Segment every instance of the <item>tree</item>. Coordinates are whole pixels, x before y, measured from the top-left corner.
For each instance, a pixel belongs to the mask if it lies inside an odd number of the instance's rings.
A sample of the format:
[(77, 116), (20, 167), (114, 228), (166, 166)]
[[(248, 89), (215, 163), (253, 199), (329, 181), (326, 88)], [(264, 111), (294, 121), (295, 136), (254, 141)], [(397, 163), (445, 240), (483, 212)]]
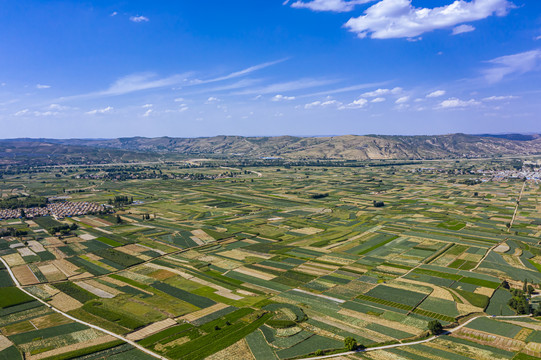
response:
[(535, 291), (534, 287), (532, 285), (528, 285), (527, 288), (527, 292), (530, 297), (531, 297), (531, 296)]
[(118, 214), (116, 217), (116, 222), (117, 224), (121, 224), (122, 222), (122, 220), (120, 216)]
[(508, 282), (506, 281), (508, 280), (504, 280), (502, 283), (502, 287), (506, 289), (509, 289), (510, 287)]
[(352, 337), (346, 337), (344, 340), (344, 344), (346, 349), (350, 351), (353, 351), (357, 349), (358, 345), (356, 340)]
[(320, 349), (319, 349), (315, 351), (314, 355), (319, 356), (323, 355), (323, 351)]
[(523, 285), (523, 292), (526, 293), (528, 288), (528, 283), (526, 279), (525, 278)]
[(441, 323), (437, 320), (433, 320), (428, 323), (428, 328), (433, 335), (438, 335), (442, 333), (443, 331), (443, 327)]
[(515, 295), (509, 300), (508, 305), (516, 311), (519, 315), (523, 315), (528, 314), (531, 312), (531, 306), (521, 290), (517, 289), (512, 289), (515, 290), (511, 292)]

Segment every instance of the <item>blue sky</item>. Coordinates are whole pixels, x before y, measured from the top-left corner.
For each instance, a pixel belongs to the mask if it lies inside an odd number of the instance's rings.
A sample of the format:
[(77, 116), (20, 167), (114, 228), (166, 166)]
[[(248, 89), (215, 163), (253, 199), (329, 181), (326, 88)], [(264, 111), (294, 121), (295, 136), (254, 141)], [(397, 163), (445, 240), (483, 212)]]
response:
[(541, 132), (541, 0), (321, 0), (155, 1), (0, 1), (0, 137), (103, 138), (141, 136), (285, 135), (410, 134)]

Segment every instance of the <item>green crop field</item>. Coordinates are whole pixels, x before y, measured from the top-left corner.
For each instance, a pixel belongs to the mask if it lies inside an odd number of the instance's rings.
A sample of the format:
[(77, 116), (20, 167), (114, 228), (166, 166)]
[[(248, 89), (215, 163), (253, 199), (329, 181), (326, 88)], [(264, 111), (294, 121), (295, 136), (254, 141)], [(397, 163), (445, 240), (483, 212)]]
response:
[[(211, 157), (202, 165), (188, 164), (182, 159), (151, 166), (161, 176), (144, 179), (92, 179), (107, 172), (100, 167), (45, 168), (38, 172), (4, 175), (0, 187), (2, 194), (19, 193), (23, 183), (28, 193), (46, 197), (62, 196), (64, 189), (82, 189), (68, 193), (71, 201), (110, 205), (108, 213), (80, 215), (74, 217), (1, 220), (0, 254), (22, 287), (55, 309), (49, 308), (17, 289), (7, 269), (0, 267), (0, 335), (7, 339), (0, 358), (89, 359), (146, 359), (148, 355), (128, 344), (66, 317), (62, 313), (134, 341), (155, 354), (170, 359), (293, 359), (345, 351), (345, 338), (352, 337), (361, 345), (372, 347), (401, 341), (405, 345), (391, 350), (368, 351), (361, 356), (368, 359), (507, 359), (541, 355), (541, 324), (537, 318), (500, 319), (481, 316), (510, 316), (524, 311), (537, 311), (541, 264), (539, 183), (487, 177), (477, 183), (468, 180), (491, 169), (506, 169), (515, 164), (511, 159), (418, 161), (399, 165), (388, 161), (320, 164), (253, 165), (251, 161)], [(414, 346), (406, 342), (424, 338), (433, 319), (450, 329), (475, 316), (479, 316), (460, 331)], [(48, 228), (76, 224), (78, 229), (50, 235)], [(524, 280), (533, 287), (534, 297), (522, 295)], [(522, 197), (512, 227), (508, 227), (523, 186)], [(128, 169), (128, 165), (113, 165), (114, 170)]]

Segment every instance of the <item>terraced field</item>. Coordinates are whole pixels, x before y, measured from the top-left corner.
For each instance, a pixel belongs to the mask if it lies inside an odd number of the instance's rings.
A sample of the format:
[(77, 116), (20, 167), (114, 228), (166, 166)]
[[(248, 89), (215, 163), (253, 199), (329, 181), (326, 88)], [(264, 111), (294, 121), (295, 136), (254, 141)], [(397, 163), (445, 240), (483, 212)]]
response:
[[(138, 358), (199, 359), (289, 359), (344, 351), (344, 340), (349, 337), (368, 347), (426, 338), (428, 322), (435, 320), (452, 329), (473, 314), (515, 315), (516, 311), (508, 305), (513, 289), (522, 289), (525, 281), (538, 291), (541, 280), (541, 212), (539, 184), (530, 181), (486, 179), (468, 186), (477, 169), (507, 165), (486, 160), (397, 165), (391, 166), (253, 168), (234, 177), (210, 180), (148, 180), (108, 181), (97, 185), (61, 168), (23, 176), (5, 176), (0, 186), (1, 193), (16, 193), (26, 184), (25, 192), (51, 197), (63, 194), (63, 188), (92, 190), (71, 193), (71, 201), (89, 201), (106, 204), (120, 194), (136, 202), (115, 207), (114, 214), (98, 214), (56, 220), (49, 218), (0, 221), (0, 228), (22, 230), (19, 234), (0, 237), (0, 254), (24, 289), (64, 313), (133, 341), (153, 353), (146, 354), (123, 340), (60, 315), (17, 288), (6, 269), (0, 269), (0, 359)], [(541, 355), (541, 322), (533, 318), (514, 320), (479, 318), (457, 332), (422, 344), (350, 355), (373, 359), (465, 359), (507, 359)], [(51, 234), (46, 230), (53, 224), (79, 225), (70, 235)], [(163, 164), (162, 173), (217, 171), (212, 168), (180, 169), (177, 165)], [(375, 200), (385, 202), (383, 207), (374, 207)]]

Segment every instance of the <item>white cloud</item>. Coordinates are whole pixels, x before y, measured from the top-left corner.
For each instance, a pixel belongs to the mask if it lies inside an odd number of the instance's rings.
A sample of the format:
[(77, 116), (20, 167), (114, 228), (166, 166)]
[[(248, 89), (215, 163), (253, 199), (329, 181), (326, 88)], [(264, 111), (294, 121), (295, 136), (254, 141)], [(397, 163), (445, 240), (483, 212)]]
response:
[(141, 107), (145, 108), (149, 109), (147, 108), (152, 108), (153, 106), (153, 104), (146, 104)]
[(464, 25), (460, 25), (454, 28), (453, 27), (452, 35), (456, 35), (469, 32), (476, 30), (477, 29), (473, 26), (469, 25), (462, 24)]
[(484, 71), (485, 77), (488, 82), (493, 83), (501, 81), (506, 76), (513, 74), (522, 74), (539, 69), (541, 62), (541, 50), (534, 50), (516, 54), (504, 56), (487, 61), (495, 66)]
[[(306, 8), (315, 11), (348, 12), (354, 10), (355, 6), (367, 3), (375, 0), (352, 0), (348, 1), (344, 0), (312, 0), (307, 2), (299, 0), (291, 4), (291, 7), (296, 8)], [(282, 4), (286, 5), (289, 1), (287, 1)]]
[(47, 89), (52, 87), (49, 85), (37, 84), (36, 87), (38, 89)]
[(483, 101), (498, 101), (509, 100), (519, 98), (516, 96), (511, 95), (507, 96), (493, 96), (484, 98)]
[(87, 112), (85, 113), (89, 115), (104, 114), (109, 113), (113, 111), (114, 109), (113, 107), (109, 106), (108, 107), (101, 109), (95, 109)]
[(321, 105), (321, 101), (313, 101), (315, 102), (305, 104), (304, 108), (307, 109), (309, 109), (320, 106)]
[(446, 91), (444, 90), (436, 90), (426, 95), (427, 98), (435, 98), (440, 97), (446, 94)]
[(50, 111), (46, 111), (42, 112), (38, 111), (34, 111), (33, 114), (38, 117), (41, 116), (51, 116), (58, 115), (58, 112)]
[(403, 104), (409, 101), (410, 97), (408, 96), (404, 96), (399, 98), (394, 102), (397, 104)]
[(174, 101), (177, 102), (183, 102), (186, 100), (184, 98), (178, 97), (180, 98), (175, 98)]
[(144, 16), (131, 16), (130, 19), (130, 21), (137, 23), (146, 22), (150, 21), (148, 20), (150, 19)]
[(395, 95), (399, 94), (404, 90), (400, 87), (396, 87), (392, 89), (381, 88), (370, 92), (367, 92), (361, 95), (363, 97), (380, 97), (383, 95), (391, 94)]
[(317, 107), (323, 107), (336, 106), (340, 106), (343, 104), (342, 103), (336, 100), (328, 100), (324, 101), (315, 101), (311, 103), (306, 104), (304, 107), (305, 109), (309, 109)]
[(376, 97), (378, 98), (373, 98), (375, 99), (371, 100), (372, 103), (376, 103), (385, 102), (386, 100), (385, 98), (381, 97)]
[(208, 104), (216, 103), (222, 101), (219, 98), (211, 96), (212, 97), (209, 97), (205, 103)]
[(22, 116), (27, 114), (31, 111), (28, 109), (25, 109), (18, 111), (13, 115), (16, 116)]
[(339, 108), (340, 110), (347, 109), (359, 109), (365, 107), (368, 102), (369, 101), (363, 98), (360, 98), (347, 105)]
[(467, 100), (461, 100), (457, 98), (450, 98), (446, 100), (445, 100), (440, 103), (438, 107), (441, 108), (445, 109), (454, 108), (463, 108), (468, 107), (475, 106), (480, 104), (481, 103), (473, 99)]
[(536, 37), (535, 36), (534, 40), (541, 40), (541, 35)]
[(399, 103), (401, 104), (396, 104), (398, 105), (394, 108), (397, 110), (406, 110), (410, 108), (411, 107), (410, 104), (404, 103)]
[(369, 37), (380, 39), (416, 37), (424, 33), (439, 29), (448, 28), (459, 24), (483, 19), (493, 15), (500, 16), (505, 16), (514, 5), (507, 0), (474, 0), (470, 1), (456, 0), (451, 4), (433, 8), (417, 8), (412, 5), (412, 0), (381, 0), (366, 10), (364, 15), (349, 20), (344, 26), (362, 38)]
[(70, 109), (70, 107), (57, 104), (50, 104), (48, 108), (51, 110), (61, 111)]
[(182, 104), (178, 111), (181, 112), (182, 112), (186, 111), (190, 108), (184, 104)]
[(277, 94), (270, 100), (275, 102), (282, 101), (288, 101), (295, 100), (295, 97), (293, 96), (286, 96), (278, 94)]
[(118, 12), (115, 11), (111, 13), (110, 16), (113, 17), (119, 14), (118, 13)]
[(152, 109), (149, 109), (141, 116), (145, 117), (149, 117), (153, 111)]

